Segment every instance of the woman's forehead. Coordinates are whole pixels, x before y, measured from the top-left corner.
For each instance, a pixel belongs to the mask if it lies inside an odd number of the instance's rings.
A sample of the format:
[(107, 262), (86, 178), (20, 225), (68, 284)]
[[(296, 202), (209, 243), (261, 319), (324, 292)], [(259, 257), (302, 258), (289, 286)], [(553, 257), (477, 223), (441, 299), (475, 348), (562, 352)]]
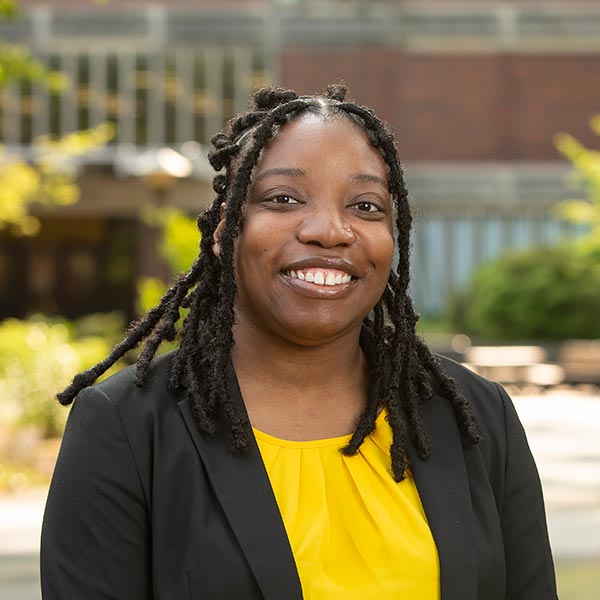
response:
[(300, 136), (316, 136), (329, 134), (330, 135), (340, 132), (347, 136), (355, 136), (368, 141), (368, 136), (363, 128), (349, 116), (346, 116), (342, 113), (318, 113), (307, 111), (294, 118), (282, 126), (278, 130), (268, 143), (267, 147), (283, 137)]
[(356, 123), (341, 115), (322, 115), (308, 112), (284, 125), (265, 146), (260, 154), (255, 175), (263, 169), (283, 162), (287, 167), (306, 158), (321, 158), (327, 161), (333, 161), (341, 159), (360, 162), (373, 169), (389, 171), (380, 151), (374, 147), (365, 131)]

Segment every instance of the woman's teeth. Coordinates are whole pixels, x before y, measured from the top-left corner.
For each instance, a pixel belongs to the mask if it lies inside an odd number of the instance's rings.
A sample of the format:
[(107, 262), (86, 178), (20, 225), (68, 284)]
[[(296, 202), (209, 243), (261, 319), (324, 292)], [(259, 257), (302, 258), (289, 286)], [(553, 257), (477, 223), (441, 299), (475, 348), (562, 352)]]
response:
[(352, 278), (351, 275), (343, 273), (333, 273), (331, 272), (318, 270), (304, 271), (297, 270), (297, 271), (292, 270), (285, 273), (292, 278), (295, 278), (319, 285), (334, 286), (350, 282)]

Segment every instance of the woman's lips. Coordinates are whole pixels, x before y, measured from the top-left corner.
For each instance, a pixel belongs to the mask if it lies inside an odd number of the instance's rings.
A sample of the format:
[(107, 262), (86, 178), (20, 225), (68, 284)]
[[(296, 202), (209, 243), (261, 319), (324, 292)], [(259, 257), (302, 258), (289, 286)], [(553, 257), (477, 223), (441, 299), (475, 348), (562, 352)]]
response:
[(283, 280), (287, 285), (301, 294), (310, 298), (323, 299), (341, 298), (351, 293), (361, 279), (361, 275), (354, 262), (339, 256), (308, 256), (294, 260), (285, 265), (280, 273)]
[(283, 281), (290, 287), (301, 294), (310, 298), (323, 299), (331, 299), (343, 297), (352, 291), (359, 280), (353, 277), (349, 274), (342, 271), (329, 269), (317, 268), (306, 268), (299, 271), (297, 270), (283, 271), (281, 274)]
[(337, 269), (326, 269), (319, 267), (308, 267), (295, 270), (284, 271), (285, 275), (291, 278), (321, 286), (337, 286), (348, 283), (352, 280), (352, 276), (344, 271)]

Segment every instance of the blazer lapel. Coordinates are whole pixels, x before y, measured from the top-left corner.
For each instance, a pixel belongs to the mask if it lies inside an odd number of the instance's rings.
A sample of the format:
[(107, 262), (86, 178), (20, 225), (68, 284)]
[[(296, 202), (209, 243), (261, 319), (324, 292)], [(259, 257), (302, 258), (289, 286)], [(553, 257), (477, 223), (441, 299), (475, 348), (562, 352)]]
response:
[[(254, 437), (252, 437), (248, 452), (242, 456), (233, 456), (229, 448), (228, 432), (220, 431), (213, 439), (206, 439), (200, 433), (194, 420), (190, 404), (186, 399), (178, 403), (180, 410), (190, 434), (202, 459), (216, 494), (266, 600), (279, 600), (283, 598), (291, 600), (302, 600), (301, 585), (288, 539), (272, 489)], [(235, 374), (230, 365), (228, 379), (232, 398), (245, 410)]]
[(450, 402), (438, 395), (423, 403), (423, 416), (433, 449), (432, 457), (425, 461), (419, 459), (411, 441), (408, 445), (408, 449), (412, 472), (438, 551), (440, 567), (441, 600), (468, 600), (477, 598), (477, 571), (475, 523), (466, 468), (464, 462), (461, 438)]

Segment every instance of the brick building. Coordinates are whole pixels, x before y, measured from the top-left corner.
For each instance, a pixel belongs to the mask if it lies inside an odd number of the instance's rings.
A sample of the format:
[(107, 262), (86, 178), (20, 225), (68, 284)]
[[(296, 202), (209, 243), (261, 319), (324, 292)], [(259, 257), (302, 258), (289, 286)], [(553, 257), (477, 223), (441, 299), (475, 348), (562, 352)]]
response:
[(45, 215), (42, 233), (32, 240), (0, 240), (0, 317), (39, 309), (71, 315), (116, 307), (132, 312), (134, 276), (152, 271), (152, 232), (139, 220), (140, 207), (153, 200), (151, 186), (131, 168), (140, 157), (164, 147), (192, 150), (193, 176), (175, 183), (168, 191), (169, 201), (197, 213), (211, 198), (205, 161), (189, 141), (205, 144), (229, 116), (243, 107), (250, 89), (263, 82), (275, 82), (305, 92), (321, 89), (329, 82), (344, 79), (354, 98), (373, 107), (394, 129), (419, 218), (414, 245), (414, 294), (420, 310), (433, 313), (442, 309), (451, 291), (464, 284), (476, 263), (505, 249), (553, 241), (574, 231), (553, 217), (552, 205), (570, 194), (563, 181), (568, 168), (552, 145), (555, 132), (568, 131), (589, 145), (597, 143), (587, 124), (600, 107), (600, 2), (592, 0), (574, 2), (454, 0), (419, 1), (373, 0), (170, 1), (161, 4), (133, 1), (93, 4), (87, 0), (33, 1), (24, 2), (24, 19), (0, 25), (0, 38), (7, 42), (24, 43), (51, 66), (66, 73), (73, 84), (59, 96), (22, 85), (3, 89), (0, 99), (2, 143), (25, 154), (33, 136), (48, 132), (58, 134), (110, 120), (117, 126), (117, 134), (110, 146), (81, 166), (82, 201), (71, 208)]

